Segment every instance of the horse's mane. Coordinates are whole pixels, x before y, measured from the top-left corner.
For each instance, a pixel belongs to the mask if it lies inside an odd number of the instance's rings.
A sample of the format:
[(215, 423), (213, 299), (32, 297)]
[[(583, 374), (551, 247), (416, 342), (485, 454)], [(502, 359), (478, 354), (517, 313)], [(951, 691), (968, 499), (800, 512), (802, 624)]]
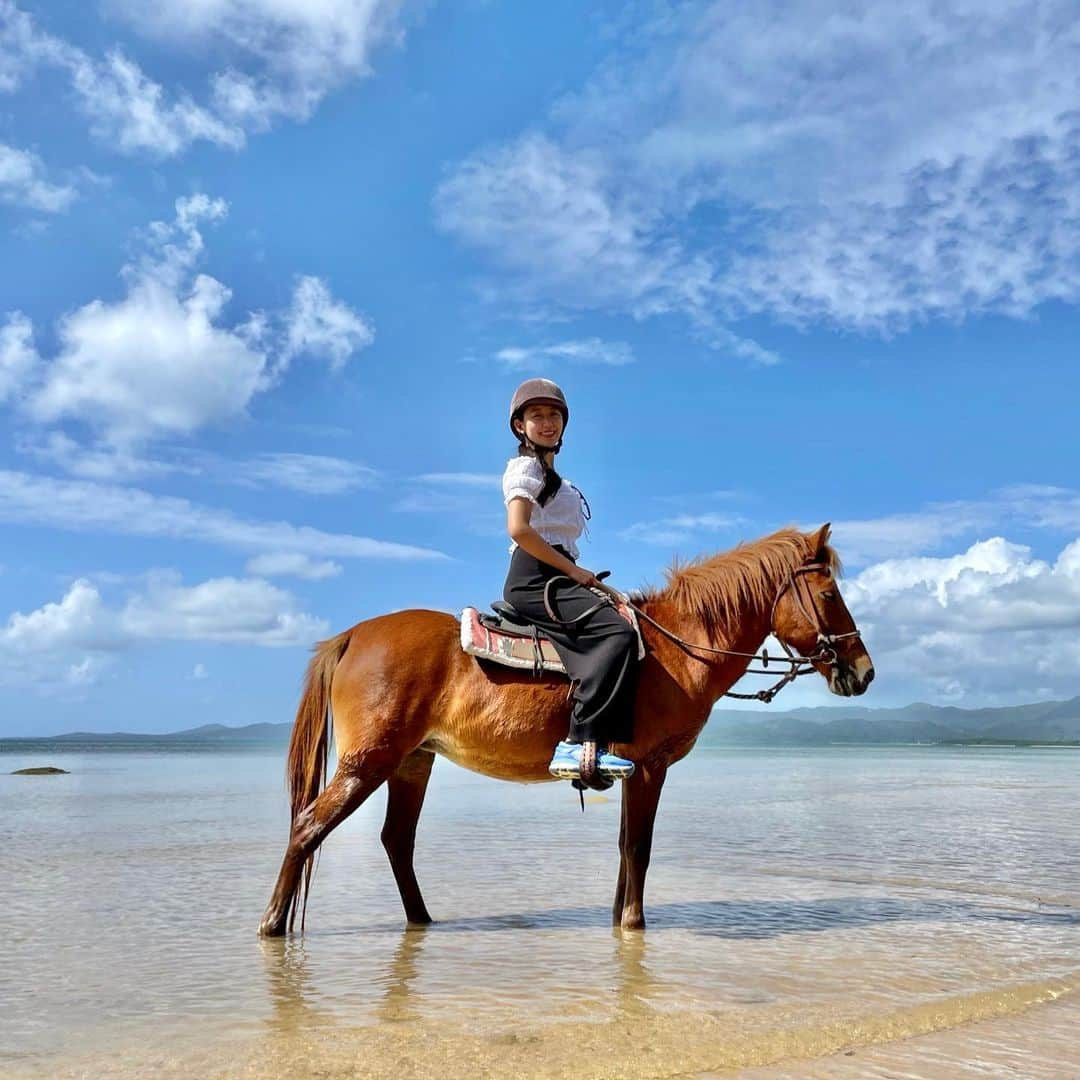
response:
[[(807, 534), (793, 528), (786, 528), (754, 541), (741, 543), (729, 551), (682, 561), (677, 556), (664, 572), (667, 582), (665, 587), (648, 586), (630, 596), (633, 601), (642, 605), (663, 599), (699, 619), (710, 636), (730, 630), (735, 619), (749, 607), (759, 609), (771, 605), (783, 580), (793, 569), (804, 564), (817, 553), (813, 547), (819, 531)], [(823, 553), (825, 562), (838, 576), (842, 570), (838, 554), (826, 542)]]

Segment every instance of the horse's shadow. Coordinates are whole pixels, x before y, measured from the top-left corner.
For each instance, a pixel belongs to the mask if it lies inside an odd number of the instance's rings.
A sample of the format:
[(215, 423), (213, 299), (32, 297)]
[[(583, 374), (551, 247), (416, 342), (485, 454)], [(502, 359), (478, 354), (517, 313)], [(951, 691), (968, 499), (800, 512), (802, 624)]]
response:
[[(649, 930), (679, 929), (710, 937), (736, 939), (768, 939), (789, 934), (832, 931), (903, 922), (950, 922), (973, 921), (1066, 926), (1080, 925), (1080, 910), (1010, 908), (960, 899), (917, 899), (888, 896), (849, 896), (807, 900), (760, 900), (686, 901), (650, 905), (647, 912)], [(449, 918), (435, 921), (423, 930), (427, 933), (506, 932), (527, 929), (573, 929), (610, 928), (610, 907), (571, 906), (505, 914)], [(389, 933), (400, 929), (400, 924), (378, 923), (339, 929), (339, 934)]]

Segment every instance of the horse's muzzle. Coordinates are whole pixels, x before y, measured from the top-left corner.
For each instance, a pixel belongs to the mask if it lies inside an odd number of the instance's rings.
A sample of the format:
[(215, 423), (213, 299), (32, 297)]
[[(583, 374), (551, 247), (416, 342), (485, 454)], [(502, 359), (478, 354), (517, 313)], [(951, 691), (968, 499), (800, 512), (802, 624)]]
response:
[(839, 664), (834, 668), (829, 680), (829, 687), (830, 691), (840, 696), (850, 697), (863, 695), (874, 678), (875, 674), (874, 668), (868, 659), (857, 661), (854, 665)]

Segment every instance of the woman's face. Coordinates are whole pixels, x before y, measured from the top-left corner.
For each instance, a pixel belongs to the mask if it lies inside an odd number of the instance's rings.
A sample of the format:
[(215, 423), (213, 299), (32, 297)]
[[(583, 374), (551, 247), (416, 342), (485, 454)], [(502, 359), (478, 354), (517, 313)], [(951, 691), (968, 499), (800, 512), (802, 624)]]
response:
[[(560, 409), (554, 405), (542, 404), (530, 404), (525, 408), (523, 415), (525, 434), (534, 442), (542, 446), (553, 447), (559, 443), (563, 429), (563, 417)], [(516, 421), (515, 426), (520, 430), (522, 422)]]

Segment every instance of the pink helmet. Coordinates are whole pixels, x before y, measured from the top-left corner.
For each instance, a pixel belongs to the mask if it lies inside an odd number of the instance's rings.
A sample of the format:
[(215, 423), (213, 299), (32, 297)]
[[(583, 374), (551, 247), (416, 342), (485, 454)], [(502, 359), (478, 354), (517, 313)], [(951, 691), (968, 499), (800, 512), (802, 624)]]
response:
[(543, 402), (555, 405), (562, 412), (564, 431), (569, 419), (569, 412), (565, 397), (560, 387), (552, 381), (541, 378), (534, 378), (525, 381), (516, 390), (512, 399), (509, 418), (510, 428), (515, 437), (521, 439), (519, 434), (514, 428), (513, 422), (528, 404)]

